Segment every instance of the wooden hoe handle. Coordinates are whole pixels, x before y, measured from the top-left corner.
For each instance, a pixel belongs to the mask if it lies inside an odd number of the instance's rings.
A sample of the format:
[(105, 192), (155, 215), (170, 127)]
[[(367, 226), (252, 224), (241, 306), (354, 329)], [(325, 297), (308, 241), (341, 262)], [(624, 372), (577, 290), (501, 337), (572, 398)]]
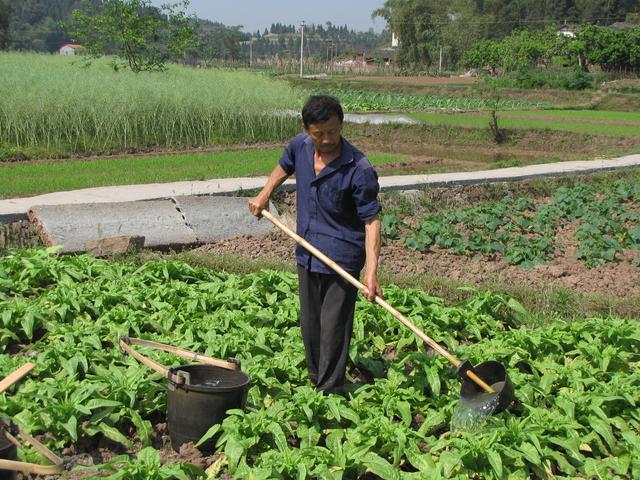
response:
[[(336, 263), (304, 239), (288, 228), (276, 218), (268, 210), (262, 210), (261, 215), (268, 219), (272, 223), (305, 248), (337, 273), (344, 279), (360, 290), (365, 291), (366, 287)], [(375, 302), (390, 313), (416, 335), (440, 354), (449, 360), (455, 366), (457, 367), (462, 363), (422, 331), (414, 324), (379, 296), (375, 296)], [(470, 370), (466, 371), (467, 376), (479, 386), (487, 393), (495, 393), (495, 390)]]

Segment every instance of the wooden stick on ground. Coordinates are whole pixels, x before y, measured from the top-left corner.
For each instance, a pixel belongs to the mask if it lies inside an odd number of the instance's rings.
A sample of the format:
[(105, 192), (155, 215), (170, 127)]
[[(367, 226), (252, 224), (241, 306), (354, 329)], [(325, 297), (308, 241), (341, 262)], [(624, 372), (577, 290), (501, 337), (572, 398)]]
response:
[(17, 382), (27, 374), (35, 367), (35, 363), (26, 363), (13, 372), (8, 376), (1, 381), (0, 382), (0, 394), (9, 388), (15, 383)]

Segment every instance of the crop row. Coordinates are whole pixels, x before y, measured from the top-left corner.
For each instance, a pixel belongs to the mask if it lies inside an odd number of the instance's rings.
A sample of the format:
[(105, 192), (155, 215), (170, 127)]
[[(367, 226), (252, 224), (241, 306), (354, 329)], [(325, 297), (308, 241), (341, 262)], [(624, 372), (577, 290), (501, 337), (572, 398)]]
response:
[(549, 107), (550, 105), (539, 102), (533, 102), (515, 99), (501, 99), (497, 101), (485, 98), (460, 97), (436, 95), (414, 95), (398, 93), (361, 91), (333, 88), (328, 90), (322, 89), (316, 89), (312, 93), (327, 93), (339, 98), (344, 109), (349, 112), (384, 111), (409, 111), (432, 110), (467, 111), (487, 110), (491, 108), (496, 108), (502, 110), (510, 110), (540, 107)]
[[(123, 360), (114, 345), (120, 335), (138, 336), (179, 346), (221, 358), (236, 356), (252, 379), (245, 411), (233, 411), (219, 428), (218, 448), (224, 453), (225, 471), (235, 478), (357, 478), (370, 471), (384, 479), (455, 478), (637, 478), (640, 474), (640, 369), (640, 324), (611, 318), (552, 323), (537, 329), (525, 328), (529, 316), (516, 301), (490, 293), (477, 293), (468, 300), (452, 307), (422, 291), (385, 287), (385, 298), (453, 353), (475, 363), (492, 358), (507, 365), (518, 403), (475, 431), (450, 432), (449, 421), (458, 396), (459, 381), (444, 359), (427, 351), (417, 339), (381, 308), (359, 299), (350, 354), (350, 376), (356, 367), (375, 378), (346, 397), (319, 395), (306, 378), (303, 349), (299, 334), (295, 276), (270, 270), (242, 277), (192, 268), (183, 263), (156, 261), (141, 266), (130, 263), (111, 263), (86, 256), (53, 257), (46, 249), (10, 253), (0, 259), (0, 375), (5, 375), (27, 359), (38, 363), (33, 375), (22, 381), (14, 395), (0, 395), (0, 410), (33, 434), (49, 433), (48, 444), (57, 449), (79, 442), (85, 445), (104, 436), (122, 444), (130, 454), (103, 467), (117, 472), (113, 478), (204, 478), (204, 472), (188, 465), (160, 465), (158, 452), (151, 447), (152, 421), (165, 413), (164, 380), (128, 357)], [(150, 352), (152, 357), (166, 365), (176, 365), (175, 356)]]
[(412, 249), (427, 252), (434, 245), (461, 255), (483, 254), (499, 255), (509, 263), (526, 267), (545, 262), (556, 252), (557, 246), (556, 238), (559, 228), (577, 220), (575, 239), (578, 243), (577, 258), (583, 260), (589, 269), (614, 260), (626, 249), (640, 250), (640, 184), (622, 180), (601, 191), (592, 186), (582, 183), (576, 183), (570, 187), (559, 187), (548, 201), (538, 204), (530, 197), (515, 198), (508, 196), (497, 202), (487, 202), (476, 206), (460, 209), (451, 209), (427, 216), (414, 227), (408, 225), (394, 214), (385, 215), (382, 220), (383, 234), (386, 239), (403, 239), (405, 245)]

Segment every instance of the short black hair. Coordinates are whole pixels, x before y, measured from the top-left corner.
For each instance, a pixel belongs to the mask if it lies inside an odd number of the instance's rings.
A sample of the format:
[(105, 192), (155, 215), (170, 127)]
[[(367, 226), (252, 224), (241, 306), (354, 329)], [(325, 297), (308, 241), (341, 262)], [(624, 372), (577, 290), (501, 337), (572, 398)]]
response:
[(323, 123), (327, 121), (334, 116), (338, 116), (341, 124), (344, 118), (344, 114), (342, 108), (338, 99), (332, 96), (326, 95), (314, 95), (309, 97), (303, 108), (302, 114), (303, 123), (306, 129), (310, 124)]

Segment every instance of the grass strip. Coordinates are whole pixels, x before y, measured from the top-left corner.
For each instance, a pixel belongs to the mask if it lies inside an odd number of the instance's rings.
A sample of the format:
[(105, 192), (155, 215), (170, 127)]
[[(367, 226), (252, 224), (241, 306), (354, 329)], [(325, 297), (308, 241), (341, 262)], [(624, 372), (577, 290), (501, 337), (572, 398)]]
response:
[[(4, 198), (78, 189), (106, 186), (203, 180), (217, 178), (227, 178), (268, 175), (275, 166), (282, 153), (281, 149), (258, 150), (154, 156), (144, 156), (82, 160), (53, 161), (0, 164), (0, 176), (3, 180), (0, 184), (0, 196)], [(406, 156), (373, 153), (368, 157), (373, 164), (387, 164), (407, 160)]]
[[(587, 117), (571, 116), (572, 111), (566, 111), (566, 115), (556, 120), (526, 118), (537, 115), (542, 116), (552, 111), (537, 111), (535, 115), (532, 115), (512, 112), (505, 114), (498, 113), (498, 126), (522, 129), (541, 129), (598, 135), (637, 137), (640, 130), (640, 116), (636, 114), (629, 114), (636, 124), (628, 125), (611, 124), (601, 121), (597, 123), (583, 122), (572, 122), (571, 119), (588, 118), (607, 120), (611, 118), (593, 116)], [(421, 113), (407, 113), (411, 118), (428, 124), (464, 127), (488, 127), (490, 120), (489, 114), (483, 115), (465, 113), (461, 114), (449, 114), (429, 112)]]

